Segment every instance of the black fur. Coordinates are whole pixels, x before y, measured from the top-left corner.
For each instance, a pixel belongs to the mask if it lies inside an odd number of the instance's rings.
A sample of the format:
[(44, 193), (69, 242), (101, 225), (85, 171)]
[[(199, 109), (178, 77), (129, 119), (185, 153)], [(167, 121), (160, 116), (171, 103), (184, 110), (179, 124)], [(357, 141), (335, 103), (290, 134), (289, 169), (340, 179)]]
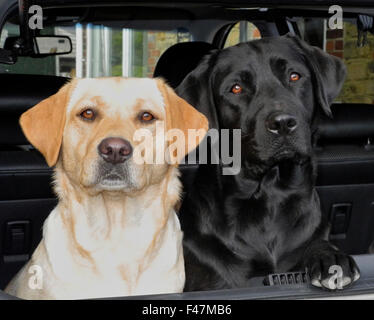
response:
[[(243, 287), (247, 285), (250, 278), (276, 272), (308, 269), (314, 284), (332, 289), (327, 283), (332, 275), (328, 271), (330, 265), (340, 265), (347, 279), (356, 280), (360, 274), (352, 258), (339, 251), (328, 242), (328, 227), (321, 215), (319, 199), (314, 187), (316, 167), (312, 150), (312, 141), (319, 112), (331, 113), (330, 104), (339, 93), (345, 77), (345, 67), (340, 60), (291, 36), (258, 40), (213, 52), (203, 60), (197, 68), (189, 74), (177, 89), (178, 94), (208, 117), (212, 128), (242, 129), (241, 154), (242, 167), (239, 174), (234, 176), (222, 175), (220, 165), (200, 165), (193, 187), (184, 200), (180, 212), (180, 218), (184, 235), (184, 246), (186, 270), (186, 291)], [(273, 134), (266, 128), (268, 116), (276, 111), (296, 117), (298, 128), (287, 136)], [(298, 72), (302, 77), (295, 83), (289, 81), (290, 72)], [(230, 91), (234, 84), (240, 84), (243, 89), (241, 94), (234, 94)]]

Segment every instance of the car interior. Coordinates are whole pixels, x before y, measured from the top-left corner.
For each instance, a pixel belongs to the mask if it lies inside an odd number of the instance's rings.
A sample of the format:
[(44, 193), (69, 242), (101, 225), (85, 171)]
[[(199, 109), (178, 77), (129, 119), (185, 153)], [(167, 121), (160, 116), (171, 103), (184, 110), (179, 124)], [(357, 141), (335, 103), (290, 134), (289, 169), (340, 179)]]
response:
[[(333, 293), (312, 288), (305, 279), (291, 280), (284, 275), (271, 275), (253, 279), (253, 287), (213, 292), (201, 292), (161, 295), (156, 298), (163, 299), (254, 299), (301, 297), (311, 298), (334, 295), (374, 294), (374, 254), (369, 249), (374, 240), (374, 100), (365, 96), (366, 92), (362, 92), (363, 99), (342, 99), (335, 102), (332, 107), (333, 118), (321, 117), (318, 127), (318, 133), (314, 143), (315, 154), (318, 165), (317, 188), (320, 197), (322, 212), (328, 219), (331, 225), (330, 239), (337, 247), (354, 256), (362, 272), (362, 277), (356, 284), (343, 292)], [(191, 36), (189, 41), (172, 44), (157, 59), (152, 76), (164, 78), (175, 89), (187, 74), (195, 68), (203, 57), (211, 51), (225, 47), (231, 31), (241, 21), (247, 21), (256, 27), (261, 37), (279, 36), (289, 33), (297, 35), (314, 45), (320, 45), (321, 39), (317, 31), (321, 24), (313, 23), (318, 20), (325, 21), (330, 17), (327, 1), (299, 1), (297, 5), (289, 1), (261, 1), (236, 1), (235, 5), (227, 1), (193, 1), (165, 3), (115, 1), (90, 1), (89, 7), (85, 1), (68, 0), (62, 4), (58, 1), (43, 1), (44, 24), (50, 27), (92, 24), (118, 28), (149, 30), (188, 30)], [(57, 203), (52, 188), (52, 169), (47, 166), (43, 157), (26, 140), (18, 123), (19, 116), (28, 109), (54, 93), (70, 78), (66, 76), (56, 75), (28, 74), (20, 72), (7, 72), (5, 67), (0, 72), (0, 255), (0, 289), (4, 289), (8, 282), (27, 261), (41, 239), (43, 222)], [(363, 16), (374, 16), (374, 5), (367, 1), (341, 1), (346, 22), (351, 24), (357, 35), (360, 31), (356, 23)], [(11, 0), (0, 3), (0, 31), (9, 21), (18, 24), (17, 1)], [(199, 165), (181, 165), (184, 192), (188, 192)], [(369, 44), (364, 49), (374, 57), (374, 37), (370, 32), (371, 24), (363, 32), (368, 33)], [(356, 76), (356, 72), (353, 63), (347, 70)], [(11, 299), (7, 295), (1, 294), (0, 299)], [(277, 279), (270, 283), (266, 279)], [(144, 299), (155, 298), (144, 295)]]

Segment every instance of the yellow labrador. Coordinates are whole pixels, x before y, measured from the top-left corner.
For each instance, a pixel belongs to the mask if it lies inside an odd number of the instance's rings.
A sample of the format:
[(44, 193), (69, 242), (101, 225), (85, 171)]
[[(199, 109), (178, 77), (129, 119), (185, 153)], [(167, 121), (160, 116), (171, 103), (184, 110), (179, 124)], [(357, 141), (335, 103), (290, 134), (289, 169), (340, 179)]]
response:
[[(59, 202), (44, 224), (42, 240), (29, 261), (10, 283), (6, 289), (7, 293), (26, 299), (74, 299), (179, 292), (183, 290), (185, 277), (182, 247), (182, 233), (174, 208), (179, 199), (181, 187), (177, 165), (164, 161), (157, 164), (134, 161), (136, 149), (145, 141), (133, 137), (141, 129), (147, 129), (153, 140), (166, 139), (157, 129), (157, 123), (165, 123), (164, 130), (179, 129), (184, 133), (189, 129), (202, 129), (204, 134), (192, 143), (184, 144), (183, 153), (175, 156), (178, 160), (198, 145), (209, 127), (206, 118), (178, 96), (161, 79), (109, 78), (93, 79), (74, 79), (57, 93), (30, 109), (21, 116), (20, 123), (27, 139), (43, 154), (49, 166), (55, 166), (54, 185)], [(162, 144), (145, 144), (155, 154), (161, 151), (166, 153), (173, 142), (169, 140)], [(175, 154), (176, 148), (169, 153)]]

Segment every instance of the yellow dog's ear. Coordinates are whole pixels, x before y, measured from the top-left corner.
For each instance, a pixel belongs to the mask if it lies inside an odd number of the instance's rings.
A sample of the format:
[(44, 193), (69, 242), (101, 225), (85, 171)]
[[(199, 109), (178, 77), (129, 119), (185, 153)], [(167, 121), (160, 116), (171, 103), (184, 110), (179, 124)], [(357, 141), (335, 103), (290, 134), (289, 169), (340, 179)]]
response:
[[(180, 129), (183, 133), (185, 142), (184, 144), (185, 150), (184, 154), (178, 154), (178, 162), (183, 159), (185, 155), (194, 150), (203, 139), (207, 133), (209, 127), (207, 118), (201, 113), (183, 99), (176, 94), (173, 89), (168, 86), (163, 80), (157, 78), (157, 85), (164, 98), (166, 113), (166, 129)], [(197, 135), (196, 140), (189, 144), (188, 133), (189, 129), (199, 130), (204, 134)]]
[(72, 84), (68, 83), (61, 88), (57, 93), (42, 101), (21, 115), (19, 122), (23, 132), (32, 145), (42, 153), (45, 158), (48, 165), (53, 166), (56, 164), (61, 146), (63, 133), (66, 117), (66, 109), (69, 98), (70, 88)]

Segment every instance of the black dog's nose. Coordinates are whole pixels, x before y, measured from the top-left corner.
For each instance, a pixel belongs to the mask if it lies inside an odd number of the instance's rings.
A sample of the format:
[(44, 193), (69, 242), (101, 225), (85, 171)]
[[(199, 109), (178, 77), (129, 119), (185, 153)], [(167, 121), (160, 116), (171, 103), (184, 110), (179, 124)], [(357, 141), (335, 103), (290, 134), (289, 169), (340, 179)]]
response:
[(102, 140), (98, 147), (98, 151), (101, 157), (106, 161), (110, 163), (115, 164), (122, 163), (131, 157), (132, 151), (132, 146), (128, 141), (121, 138), (110, 137)]
[(297, 127), (297, 122), (296, 118), (290, 115), (286, 114), (273, 114), (268, 117), (268, 118), (266, 122), (267, 130), (275, 134), (280, 135), (287, 135), (293, 132)]

